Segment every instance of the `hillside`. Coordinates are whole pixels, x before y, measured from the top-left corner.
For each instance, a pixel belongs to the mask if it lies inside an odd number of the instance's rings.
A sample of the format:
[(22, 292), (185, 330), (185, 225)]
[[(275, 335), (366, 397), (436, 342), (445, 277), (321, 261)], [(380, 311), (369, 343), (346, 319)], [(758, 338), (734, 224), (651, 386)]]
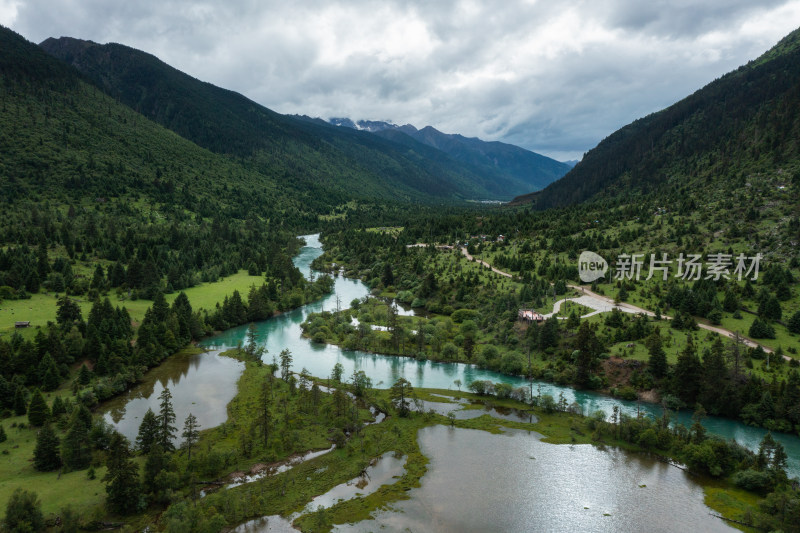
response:
[(0, 221), (0, 301), (28, 298), (42, 290), (82, 297), (90, 289), (119, 288), (119, 295), (151, 297), (159, 290), (180, 290), (248, 268), (256, 273), (271, 272), (280, 277), (294, 276), (288, 256), (296, 247), (294, 240), (297, 230), (318, 224), (317, 213), (330, 207), (330, 199), (301, 196), (272, 179), (223, 156), (208, 151), (149, 120), (106, 95), (85, 80), (75, 69), (57, 60), (10, 30), (0, 27), (0, 74), (0, 204), (4, 216)]
[(347, 118), (331, 118), (330, 123), (338, 126), (370, 132), (396, 142), (405, 143), (401, 136), (405, 135), (423, 144), (436, 149), (473, 169), (478, 173), (492, 175), (508, 184), (508, 191), (517, 194), (518, 192), (541, 189), (563, 176), (572, 166), (519, 147), (501, 142), (489, 142), (456, 134), (445, 134), (430, 126), (418, 129), (411, 125), (399, 126), (388, 122), (359, 120), (355, 122)]
[(326, 196), (336, 205), (353, 198), (422, 202), (436, 202), (480, 198), (507, 198), (506, 183), (495, 184), (493, 175), (483, 175), (451, 159), (429, 159), (425, 154), (363, 132), (334, 128), (328, 125), (278, 114), (236, 93), (198, 80), (173, 68), (152, 55), (118, 44), (100, 44), (66, 37), (47, 39), (40, 45), (45, 51), (75, 67), (107, 94), (185, 138), (213, 152), (243, 158), (258, 171), (310, 198)]
[(612, 198), (634, 200), (639, 196), (685, 186), (699, 190), (708, 188), (717, 189), (732, 181), (742, 184), (747, 176), (759, 173), (795, 169), (800, 151), (797, 140), (800, 129), (800, 57), (799, 30), (789, 35), (760, 58), (722, 77), (666, 109), (635, 121), (610, 135), (589, 152), (565, 177), (542, 191), (516, 199), (515, 203), (533, 202), (537, 209), (578, 203), (591, 199)]

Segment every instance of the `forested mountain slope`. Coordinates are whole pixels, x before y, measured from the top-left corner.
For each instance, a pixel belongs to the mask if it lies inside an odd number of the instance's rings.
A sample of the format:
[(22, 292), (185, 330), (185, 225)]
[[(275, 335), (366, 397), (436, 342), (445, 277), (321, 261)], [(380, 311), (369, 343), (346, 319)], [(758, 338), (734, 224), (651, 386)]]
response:
[(743, 187), (746, 176), (758, 173), (796, 169), (800, 150), (797, 139), (800, 134), (800, 30), (792, 33), (761, 57), (722, 77), (666, 109), (635, 121), (610, 135), (589, 152), (566, 176), (540, 192), (518, 198), (515, 203), (533, 202), (537, 209), (572, 204), (592, 199), (616, 198), (626, 201), (650, 193), (658, 194), (679, 187), (715, 190), (732, 181)]
[(337, 128), (321, 123), (278, 114), (236, 93), (198, 80), (171, 67), (152, 55), (118, 44), (101, 44), (65, 37), (45, 40), (40, 46), (49, 53), (76, 67), (105, 92), (135, 110), (184, 137), (214, 152), (242, 158), (260, 172), (301, 193), (313, 192), (310, 196), (327, 195), (343, 201), (351, 197), (421, 202), (436, 202), (489, 197), (507, 197), (508, 193), (504, 183), (494, 184), (495, 175), (483, 175), (449, 158), (432, 160), (423, 152), (362, 132)]
[(401, 126), (383, 121), (353, 121), (347, 118), (330, 118), (329, 123), (342, 127), (368, 131), (380, 136), (402, 144), (409, 143), (405, 136), (442, 152), (473, 169), (480, 174), (495, 176), (497, 181), (506, 183), (509, 192), (528, 191), (532, 188), (541, 189), (564, 175), (571, 166), (514, 145), (496, 141), (490, 142), (457, 134), (446, 134), (430, 126), (419, 129), (409, 124)]

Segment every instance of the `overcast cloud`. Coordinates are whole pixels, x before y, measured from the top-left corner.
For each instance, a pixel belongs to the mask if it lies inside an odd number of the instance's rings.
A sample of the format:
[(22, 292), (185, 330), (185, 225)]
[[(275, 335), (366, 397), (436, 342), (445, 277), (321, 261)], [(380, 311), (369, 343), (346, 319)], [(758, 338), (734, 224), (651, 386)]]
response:
[(210, 0), (0, 0), (0, 22), (37, 44), (48, 37), (68, 36), (102, 42), (118, 42), (149, 52), (192, 76), (240, 92), (275, 111), (323, 117), (341, 116), (433, 126), (445, 132), (510, 142), (561, 160), (577, 158), (619, 127), (670, 104), (762, 53), (800, 25), (800, 0), (766, 1), (728, 0), (660, 0), (558, 1), (445, 1), (383, 0), (320, 1)]

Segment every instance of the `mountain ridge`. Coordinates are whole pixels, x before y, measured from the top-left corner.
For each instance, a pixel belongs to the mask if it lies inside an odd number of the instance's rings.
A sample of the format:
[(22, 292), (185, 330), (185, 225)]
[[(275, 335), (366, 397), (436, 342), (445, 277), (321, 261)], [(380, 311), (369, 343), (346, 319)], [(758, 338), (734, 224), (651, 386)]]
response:
[(44, 40), (39, 46), (53, 56), (75, 67), (106, 93), (185, 138), (214, 152), (245, 159), (262, 173), (273, 176), (290, 188), (338, 197), (343, 204), (351, 197), (425, 203), (456, 202), (477, 198), (509, 199), (508, 184), (497, 180), (497, 176), (468, 167), (451, 158), (431, 160), (412, 147), (397, 144), (378, 136), (340, 129), (315, 121), (279, 114), (237, 93), (194, 78), (170, 66), (151, 54), (115, 43), (100, 44), (67, 37)]
[(514, 145), (497, 141), (484, 141), (476, 137), (469, 137), (459, 134), (446, 134), (431, 126), (426, 126), (420, 129), (410, 124), (400, 125), (385, 121), (359, 120), (355, 121), (345, 117), (334, 117), (327, 121), (335, 126), (369, 132), (398, 142), (397, 133), (402, 133), (422, 143), (437, 149), (460, 161), (484, 172), (490, 172), (513, 180), (521, 186), (531, 186), (537, 189), (542, 188), (563, 176), (570, 169), (569, 165)]

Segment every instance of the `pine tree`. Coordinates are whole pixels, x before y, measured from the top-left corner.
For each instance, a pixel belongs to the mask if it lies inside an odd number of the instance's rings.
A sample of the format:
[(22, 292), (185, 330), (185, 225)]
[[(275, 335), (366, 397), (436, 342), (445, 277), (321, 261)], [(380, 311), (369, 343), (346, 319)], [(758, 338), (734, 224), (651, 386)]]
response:
[(40, 426), (44, 425), (50, 415), (48, 407), (39, 389), (36, 389), (33, 394), (28, 409), (28, 417), (29, 423), (33, 426)]
[(75, 322), (82, 322), (82, 313), (79, 305), (66, 296), (59, 298), (57, 305), (58, 306), (57, 315), (57, 323), (65, 330), (69, 330)]
[(0, 443), (4, 442), (7, 440), (7, 436), (3, 426), (1, 424), (0, 427)]
[(25, 415), (27, 411), (26, 390), (24, 386), (18, 385), (15, 390), (14, 395), (13, 404), (14, 412), (16, 416), (20, 416)]
[(42, 386), (45, 391), (52, 391), (58, 388), (61, 381), (61, 377), (54, 360), (48, 351), (43, 357), (39, 365), (39, 373)]
[(757, 316), (749, 329), (748, 333), (750, 337), (758, 339), (765, 338), (775, 338), (775, 332), (773, 327), (763, 320)]
[(646, 344), (648, 348), (649, 354), (648, 366), (651, 373), (655, 378), (661, 378), (665, 376), (668, 369), (668, 365), (666, 355), (663, 349), (661, 337), (657, 331), (654, 331), (646, 340)]
[(393, 384), (390, 390), (390, 397), (394, 406), (398, 411), (398, 413), (402, 418), (408, 415), (410, 411), (409, 400), (413, 392), (413, 388), (410, 382), (401, 377)]
[(106, 484), (107, 499), (106, 504), (112, 512), (122, 514), (131, 514), (140, 510), (144, 507), (139, 477), (138, 466), (131, 459), (131, 454), (127, 440), (120, 434), (115, 432), (112, 437), (109, 446), (107, 465), (107, 472), (103, 479)]
[(721, 339), (717, 336), (710, 350), (705, 353), (703, 361), (703, 376), (700, 400), (703, 405), (707, 407), (712, 414), (719, 414), (722, 410), (727, 388), (728, 372), (724, 355), (725, 349)]
[(169, 452), (174, 451), (174, 446), (172, 442), (175, 436), (177, 429), (175, 425), (176, 417), (171, 401), (172, 395), (168, 388), (166, 387), (159, 396), (160, 402), (160, 410), (157, 418), (159, 429), (156, 441), (161, 445), (165, 452)]
[(66, 408), (63, 401), (59, 395), (54, 400), (51, 407), (51, 415), (54, 420), (61, 415), (66, 414)]
[(149, 495), (151, 501), (157, 503), (166, 499), (167, 480), (165, 473), (169, 464), (169, 459), (165, 454), (163, 449), (159, 444), (155, 443), (150, 449), (145, 462), (142, 487), (145, 494)]
[(291, 353), (288, 349), (284, 349), (279, 353), (280, 361), (281, 377), (284, 381), (288, 381), (288, 379), (291, 374), (290, 370), (293, 359)]
[(136, 448), (143, 454), (148, 454), (154, 444), (158, 443), (159, 429), (159, 423), (157, 417), (149, 407), (142, 419), (136, 441)]
[(726, 291), (725, 296), (723, 302), (723, 309), (727, 312), (733, 312), (737, 310), (739, 306), (738, 298), (736, 296), (732, 291)]
[(33, 459), (34, 468), (40, 471), (50, 471), (58, 469), (61, 465), (61, 458), (59, 452), (60, 441), (48, 423), (42, 427), (37, 436)]
[(70, 470), (80, 470), (88, 467), (91, 461), (91, 449), (89, 443), (89, 429), (84, 420), (76, 411), (71, 420), (69, 428), (62, 444), (62, 457), (65, 467)]
[(796, 311), (788, 321), (787, 327), (791, 332), (796, 333), (800, 333), (800, 311)]
[(78, 379), (78, 383), (82, 385), (88, 385), (91, 379), (91, 372), (84, 363), (79, 370)]
[(166, 321), (169, 311), (169, 307), (162, 292), (158, 291), (153, 300), (152, 309), (153, 316), (153, 320), (157, 323), (162, 323)]
[(700, 387), (702, 370), (702, 366), (693, 342), (693, 338), (690, 335), (687, 339), (687, 344), (685, 348), (678, 356), (674, 371), (674, 378), (673, 387), (676, 392), (678, 397), (688, 405), (693, 405), (696, 403)]
[(182, 435), (184, 440), (182, 446), (187, 450), (188, 456), (188, 461), (191, 462), (191, 458), (192, 450), (199, 437), (199, 425), (196, 418), (193, 414), (189, 413), (185, 421), (184, 428)]
[(96, 289), (102, 290), (105, 286), (105, 274), (103, 269), (101, 265), (97, 263), (90, 286), (90, 287)]

